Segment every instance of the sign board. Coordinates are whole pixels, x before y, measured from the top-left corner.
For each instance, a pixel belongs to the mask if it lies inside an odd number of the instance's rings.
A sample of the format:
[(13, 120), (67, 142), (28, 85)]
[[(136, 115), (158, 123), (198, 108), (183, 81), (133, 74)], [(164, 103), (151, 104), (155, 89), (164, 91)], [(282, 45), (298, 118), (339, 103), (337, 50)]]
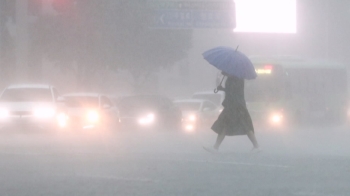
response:
[(161, 9), (172, 10), (228, 10), (231, 5), (231, 8), (234, 4), (235, 3), (232, 1), (149, 1), (149, 6), (153, 9), (157, 9), (157, 10)]
[(153, 18), (151, 27), (156, 28), (163, 28), (167, 29), (176, 28), (229, 28), (233, 29), (235, 26), (235, 9), (233, 1), (215, 1), (217, 2), (209, 1), (202, 2), (190, 1), (151, 1), (149, 5), (153, 12)]

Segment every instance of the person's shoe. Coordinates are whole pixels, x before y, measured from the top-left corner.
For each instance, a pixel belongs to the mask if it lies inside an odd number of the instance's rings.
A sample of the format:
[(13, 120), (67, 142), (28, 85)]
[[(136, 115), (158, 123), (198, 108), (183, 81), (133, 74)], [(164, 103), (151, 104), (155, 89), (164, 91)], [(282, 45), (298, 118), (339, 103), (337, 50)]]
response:
[(218, 153), (218, 149), (216, 149), (212, 147), (203, 147), (203, 149), (211, 153)]
[(259, 148), (260, 147), (256, 148), (254, 147), (251, 151), (251, 153), (259, 153), (263, 151)]

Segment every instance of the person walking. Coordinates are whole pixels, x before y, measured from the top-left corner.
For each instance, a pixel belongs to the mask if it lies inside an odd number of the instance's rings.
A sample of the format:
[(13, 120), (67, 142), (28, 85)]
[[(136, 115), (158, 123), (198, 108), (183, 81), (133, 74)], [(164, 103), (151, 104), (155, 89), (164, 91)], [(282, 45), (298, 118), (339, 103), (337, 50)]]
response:
[(211, 128), (215, 132), (218, 134), (216, 141), (213, 147), (205, 147), (205, 149), (211, 152), (217, 152), (221, 144), (226, 136), (247, 135), (253, 145), (253, 149), (252, 151), (256, 152), (260, 151), (259, 146), (257, 140), (255, 136), (253, 124), (249, 113), (247, 109), (244, 94), (244, 79), (239, 78), (235, 76), (222, 72), (222, 73), (227, 79), (225, 83), (225, 89), (220, 84), (217, 89), (225, 92), (225, 98), (222, 104), (224, 108), (218, 118), (214, 123)]
[[(216, 142), (213, 147), (208, 148), (204, 148), (211, 152), (217, 152), (222, 142), (226, 136), (247, 135), (253, 145), (253, 151), (260, 151), (258, 143), (255, 136), (253, 124), (249, 113), (247, 109), (244, 94), (244, 85), (245, 79), (250, 80), (255, 79), (257, 76), (254, 65), (246, 55), (236, 49), (230, 47), (220, 46), (211, 49), (203, 53), (203, 57), (212, 65), (221, 71), (224, 76), (219, 85), (214, 91), (215, 93), (219, 90), (225, 91), (225, 98), (222, 104), (224, 108), (218, 118), (211, 127), (213, 131), (218, 134)], [(227, 76), (224, 88), (220, 85)]]

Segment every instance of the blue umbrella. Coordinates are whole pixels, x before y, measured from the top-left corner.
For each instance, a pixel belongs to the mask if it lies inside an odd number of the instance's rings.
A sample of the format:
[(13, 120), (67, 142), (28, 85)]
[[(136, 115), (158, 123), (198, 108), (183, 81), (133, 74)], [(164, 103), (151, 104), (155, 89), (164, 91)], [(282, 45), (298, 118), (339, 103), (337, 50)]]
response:
[(229, 75), (231, 75), (244, 79), (249, 79), (247, 80), (255, 79), (257, 76), (255, 69), (252, 63), (246, 55), (240, 52), (235, 49), (228, 47), (224, 47), (220, 46), (222, 47), (217, 47), (209, 50), (203, 53), (203, 57), (212, 65)]

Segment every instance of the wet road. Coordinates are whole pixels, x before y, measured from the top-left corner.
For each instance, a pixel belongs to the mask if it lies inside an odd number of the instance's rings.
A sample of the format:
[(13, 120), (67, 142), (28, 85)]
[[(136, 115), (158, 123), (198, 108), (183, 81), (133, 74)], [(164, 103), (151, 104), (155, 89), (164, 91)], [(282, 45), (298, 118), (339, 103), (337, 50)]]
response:
[(157, 196), (172, 195), (210, 195), (279, 196), (283, 195), (326, 196), (345, 196), (350, 194), (350, 132), (347, 128), (322, 128), (317, 129), (298, 129), (286, 131), (271, 131), (257, 130), (257, 136), (264, 152), (256, 154), (250, 153), (251, 145), (245, 136), (225, 139), (220, 154), (211, 154), (204, 151), (201, 146), (209, 146), (215, 141), (215, 134), (207, 130), (199, 133), (167, 132), (138, 132), (134, 131), (126, 132), (117, 132), (111, 135), (92, 131), (83, 132), (74, 134), (65, 132), (54, 134), (27, 133), (3, 134), (0, 140), (0, 189), (1, 195), (26, 195), (30, 196), (47, 195), (147, 195)]

